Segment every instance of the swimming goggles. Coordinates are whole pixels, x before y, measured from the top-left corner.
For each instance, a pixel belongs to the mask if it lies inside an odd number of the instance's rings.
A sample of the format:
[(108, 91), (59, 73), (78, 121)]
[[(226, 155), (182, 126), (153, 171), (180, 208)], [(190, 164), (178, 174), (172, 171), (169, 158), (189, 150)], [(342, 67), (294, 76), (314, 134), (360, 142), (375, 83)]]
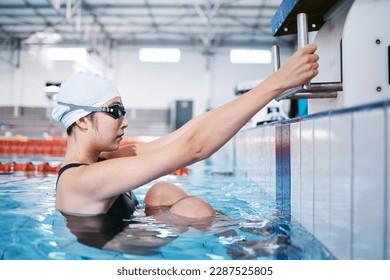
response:
[(85, 106), (62, 102), (59, 101), (58, 104), (63, 105), (69, 107), (69, 110), (65, 112), (61, 118), (61, 119), (67, 114), (72, 111), (82, 109), (89, 112), (102, 112), (106, 113), (115, 119), (118, 119), (126, 114), (126, 111), (123, 105), (119, 104), (115, 104), (105, 107), (101, 107)]

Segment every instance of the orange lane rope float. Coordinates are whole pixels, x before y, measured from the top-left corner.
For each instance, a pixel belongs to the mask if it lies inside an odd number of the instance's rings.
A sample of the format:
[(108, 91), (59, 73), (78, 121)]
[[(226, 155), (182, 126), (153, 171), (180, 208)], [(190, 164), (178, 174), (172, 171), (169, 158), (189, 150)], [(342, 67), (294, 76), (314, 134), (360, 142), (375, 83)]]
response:
[[(58, 173), (61, 167), (61, 164), (60, 164), (53, 166), (51, 165), (47, 162), (43, 162), (36, 165), (33, 163), (29, 161), (30, 162), (21, 163), (13, 161), (9, 162), (5, 162), (5, 163), (0, 162), (0, 174), (3, 173), (17, 172), (21, 171), (26, 172), (52, 173)], [(188, 175), (189, 171), (187, 167), (183, 167), (172, 172), (171, 175), (182, 176)]]
[[(32, 139), (22, 136), (17, 137), (7, 138), (0, 138), (0, 155), (16, 155), (29, 156), (38, 155), (60, 157), (64, 156), (66, 149), (66, 145), (67, 143), (65, 138), (34, 139)], [(51, 166), (48, 162), (43, 162), (35, 166), (32, 162), (19, 163), (13, 161), (11, 162), (0, 163), (0, 173), (7, 173), (20, 171), (29, 172), (58, 173), (62, 165)], [(127, 138), (122, 141), (120, 145), (135, 144), (146, 141), (141, 137), (136, 137), (132, 138)], [(180, 176), (188, 175), (190, 170), (186, 167), (175, 170), (170, 174)]]
[[(59, 156), (63, 156), (66, 151), (67, 140), (63, 138), (31, 139), (23, 136), (17, 136), (19, 137), (0, 138), (0, 154), (7, 155), (38, 155)], [(145, 137), (132, 137), (130, 138), (126, 138), (121, 141), (121, 145), (134, 144), (145, 142)]]
[(66, 139), (61, 138), (45, 139), (31, 139), (24, 137), (16, 137), (14, 138), (0, 138), (0, 154), (11, 155), (37, 155), (60, 156), (64, 156), (66, 149)]
[(21, 163), (13, 161), (11, 162), (6, 162), (4, 163), (0, 162), (0, 172), (4, 172), (6, 173), (23, 171), (24, 172), (36, 172), (34, 171), (45, 173), (58, 173), (59, 169), (62, 168), (60, 164), (53, 166), (52, 166), (47, 162), (43, 162), (36, 165), (34, 163), (30, 162)]

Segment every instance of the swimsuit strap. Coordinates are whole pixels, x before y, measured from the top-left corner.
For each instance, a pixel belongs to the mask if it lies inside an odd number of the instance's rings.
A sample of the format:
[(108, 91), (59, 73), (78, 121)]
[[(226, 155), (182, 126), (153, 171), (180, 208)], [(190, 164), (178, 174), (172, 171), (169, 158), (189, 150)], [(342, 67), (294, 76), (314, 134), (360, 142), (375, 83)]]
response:
[[(82, 165), (87, 165), (89, 164), (81, 163), (71, 163), (69, 164), (68, 164), (64, 166), (59, 170), (57, 179), (56, 183), (56, 187), (57, 186), (59, 178), (62, 174), (65, 171), (70, 168), (78, 167)], [(98, 162), (106, 160), (106, 158), (98, 157)]]
[(78, 163), (72, 163), (68, 164), (64, 166), (60, 169), (58, 173), (58, 177), (61, 176), (63, 172), (70, 168), (78, 167), (82, 165), (86, 165), (88, 164)]
[(57, 179), (56, 184), (56, 188), (58, 183), (59, 178), (62, 174), (62, 173), (68, 169), (81, 166), (83, 165), (87, 165), (88, 164), (78, 163), (72, 163), (68, 164), (64, 166), (59, 170)]

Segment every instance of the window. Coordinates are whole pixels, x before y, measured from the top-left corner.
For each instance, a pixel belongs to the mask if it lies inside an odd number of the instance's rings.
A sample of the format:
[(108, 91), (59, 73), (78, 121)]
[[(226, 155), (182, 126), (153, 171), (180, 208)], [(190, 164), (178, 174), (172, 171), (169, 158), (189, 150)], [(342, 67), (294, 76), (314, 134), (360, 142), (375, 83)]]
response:
[(172, 48), (141, 48), (139, 52), (139, 60), (142, 62), (179, 62), (181, 57), (180, 49)]
[(48, 59), (52, 60), (73, 61), (81, 60), (85, 60), (87, 56), (87, 50), (84, 48), (49, 48), (48, 51), (47, 56), (48, 54)]
[(243, 49), (242, 49), (232, 49), (230, 52), (230, 62), (233, 63), (237, 63), (256, 64), (270, 64), (272, 59), (271, 52), (268, 50)]

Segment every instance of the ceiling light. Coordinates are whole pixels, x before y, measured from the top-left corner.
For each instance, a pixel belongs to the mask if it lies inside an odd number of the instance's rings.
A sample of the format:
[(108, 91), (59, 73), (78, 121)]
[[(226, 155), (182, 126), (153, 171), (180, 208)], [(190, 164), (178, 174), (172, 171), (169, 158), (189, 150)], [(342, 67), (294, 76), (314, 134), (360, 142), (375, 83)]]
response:
[(139, 52), (139, 60), (142, 62), (179, 62), (180, 60), (180, 49), (172, 48), (141, 48)]
[(258, 64), (270, 64), (272, 59), (270, 50), (266, 50), (244, 49), (232, 49), (230, 52), (230, 59), (231, 63), (237, 63)]
[(74, 61), (81, 60), (85, 60), (87, 56), (87, 50), (84, 48), (51, 48), (47, 50), (47, 56), (49, 60)]

